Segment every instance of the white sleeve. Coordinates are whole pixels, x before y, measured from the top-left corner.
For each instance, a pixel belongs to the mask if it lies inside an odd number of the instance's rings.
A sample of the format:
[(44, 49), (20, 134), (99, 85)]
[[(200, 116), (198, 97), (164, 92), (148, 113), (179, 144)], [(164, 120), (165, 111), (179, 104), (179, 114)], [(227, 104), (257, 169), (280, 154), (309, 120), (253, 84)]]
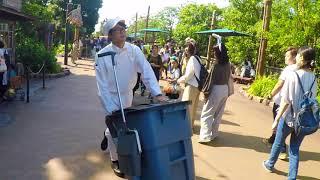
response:
[(119, 109), (117, 105), (112, 101), (108, 86), (107, 79), (107, 71), (106, 67), (105, 67), (102, 59), (99, 60), (96, 54), (95, 61), (95, 68), (97, 84), (98, 91), (98, 95), (102, 105), (107, 114), (111, 114), (112, 112), (113, 111)]
[(280, 75), (279, 78), (280, 80), (285, 81), (285, 70), (283, 70)]
[(187, 82), (194, 76), (195, 72), (195, 59), (192, 55), (192, 58), (191, 56), (187, 64), (185, 73), (180, 79), (180, 81), (185, 82)]
[(135, 53), (135, 60), (136, 58), (138, 72), (141, 73), (141, 78), (146, 87), (151, 93), (154, 96), (161, 94), (162, 94), (160, 88), (160, 87), (153, 71), (150, 64), (146, 59), (144, 55), (140, 49), (135, 47), (134, 49)]
[(294, 73), (290, 73), (289, 71), (287, 79), (285, 81), (283, 86), (281, 90), (281, 95), (282, 101), (284, 101), (289, 104), (291, 104), (292, 103), (295, 90), (295, 77)]
[(220, 50), (221, 50), (222, 38), (220, 35), (213, 33), (212, 32), (212, 36), (216, 38), (217, 40), (217, 45), (218, 45)]
[(180, 78), (180, 69), (176, 69), (175, 72), (174, 79), (176, 79)]

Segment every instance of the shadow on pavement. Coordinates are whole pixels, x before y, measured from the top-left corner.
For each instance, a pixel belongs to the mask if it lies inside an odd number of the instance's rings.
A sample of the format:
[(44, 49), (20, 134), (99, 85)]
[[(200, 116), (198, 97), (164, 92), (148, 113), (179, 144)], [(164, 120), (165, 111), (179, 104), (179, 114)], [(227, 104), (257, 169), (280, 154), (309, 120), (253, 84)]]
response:
[[(317, 178), (306, 176), (302, 176), (298, 175), (297, 178), (297, 179), (306, 180), (320, 180), (319, 178)], [(284, 172), (276, 169), (274, 171), (275, 174), (286, 177), (287, 175), (288, 174)]]
[(230, 125), (232, 126), (236, 126), (240, 127), (240, 124), (228, 121), (222, 119), (221, 124)]
[(196, 176), (196, 180), (212, 180), (210, 179), (205, 178), (197, 176)]
[[(226, 132), (219, 132), (219, 137), (217, 138), (213, 141), (207, 144), (208, 146), (217, 147), (233, 147), (237, 148), (250, 149), (254, 150), (258, 152), (266, 153), (270, 153), (270, 148), (267, 147), (262, 141), (263, 138), (254, 136), (249, 136), (237, 134)], [(311, 160), (316, 161), (320, 161), (320, 153), (315, 152), (301, 151), (300, 152), (300, 161), (306, 161)]]
[[(240, 127), (240, 124), (225, 120), (222, 119), (221, 124), (223, 124), (232, 126), (236, 126)], [(200, 132), (200, 128), (201, 128), (199, 125), (195, 124), (194, 127), (193, 131), (195, 135), (196, 133), (198, 136)]]

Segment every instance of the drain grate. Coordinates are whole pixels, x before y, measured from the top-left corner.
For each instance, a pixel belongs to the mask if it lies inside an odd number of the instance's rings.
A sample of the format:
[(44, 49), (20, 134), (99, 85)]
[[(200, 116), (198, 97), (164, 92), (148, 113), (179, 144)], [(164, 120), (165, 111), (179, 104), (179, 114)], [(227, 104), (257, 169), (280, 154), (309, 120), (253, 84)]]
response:
[(4, 127), (9, 125), (12, 121), (12, 119), (9, 114), (5, 113), (0, 113), (0, 127)]

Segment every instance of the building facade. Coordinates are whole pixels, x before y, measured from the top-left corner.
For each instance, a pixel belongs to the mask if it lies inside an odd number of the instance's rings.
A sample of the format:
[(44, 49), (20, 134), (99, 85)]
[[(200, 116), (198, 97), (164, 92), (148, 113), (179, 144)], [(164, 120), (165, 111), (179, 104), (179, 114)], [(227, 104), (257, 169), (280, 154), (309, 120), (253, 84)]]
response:
[(30, 16), (25, 14), (21, 12), (22, 6), (22, 0), (0, 0), (0, 40), (4, 42), (5, 43), (5, 47), (8, 51), (11, 56), (11, 62), (14, 63), (15, 61), (15, 45), (16, 47), (14, 33), (16, 26), (16, 22), (21, 21), (30, 21), (34, 20), (34, 18)]

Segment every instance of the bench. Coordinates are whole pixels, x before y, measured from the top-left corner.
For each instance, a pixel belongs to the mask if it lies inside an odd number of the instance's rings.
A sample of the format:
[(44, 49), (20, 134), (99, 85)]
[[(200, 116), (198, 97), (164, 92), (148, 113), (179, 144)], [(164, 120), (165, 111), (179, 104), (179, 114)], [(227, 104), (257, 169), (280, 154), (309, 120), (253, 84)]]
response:
[(233, 75), (232, 76), (235, 82), (239, 83), (240, 84), (246, 84), (247, 85), (252, 83), (253, 82), (253, 78), (244, 77)]

